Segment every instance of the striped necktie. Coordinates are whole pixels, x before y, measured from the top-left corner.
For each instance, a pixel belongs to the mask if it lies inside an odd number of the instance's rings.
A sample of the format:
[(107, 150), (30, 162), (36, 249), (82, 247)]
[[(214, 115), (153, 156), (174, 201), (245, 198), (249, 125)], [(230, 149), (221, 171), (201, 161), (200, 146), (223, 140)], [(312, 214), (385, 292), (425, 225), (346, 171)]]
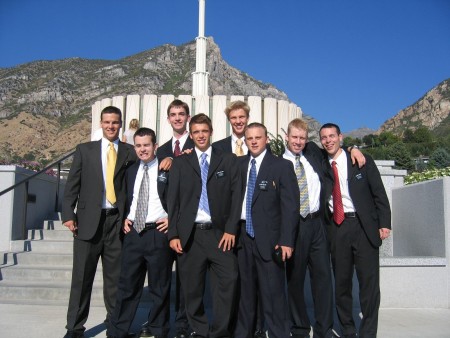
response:
[(295, 171), (297, 178), (299, 188), (300, 192), (300, 216), (305, 217), (310, 213), (309, 200), (308, 188), (306, 176), (304, 167), (300, 160), (300, 156), (296, 154), (295, 159), (296, 163), (295, 164)]
[(243, 156), (244, 154), (242, 146), (243, 142), (241, 139), (237, 139), (236, 142), (235, 153), (239, 158), (239, 156)]
[(252, 221), (252, 203), (253, 197), (256, 181), (256, 163), (255, 159), (251, 159), (251, 166), (249, 174), (247, 186), (246, 209), (246, 231), (249, 236), (253, 238), (255, 237), (253, 224)]
[(342, 199), (340, 187), (339, 175), (338, 173), (337, 164), (334, 160), (332, 163), (332, 167), (334, 176), (334, 182), (332, 194), (333, 200), (333, 219), (335, 223), (339, 225), (344, 221), (345, 217)]
[(139, 233), (145, 228), (145, 224), (147, 216), (148, 209), (149, 189), (149, 183), (148, 166), (146, 163), (143, 168), (144, 172), (140, 187), (139, 192), (136, 211), (134, 226), (135, 230)]
[(208, 162), (206, 159), (208, 155), (206, 153), (202, 153), (201, 156), (201, 170), (202, 188), (201, 192), (199, 208), (204, 211), (210, 216), (210, 212), (208, 200), (207, 189), (207, 182), (209, 166)]

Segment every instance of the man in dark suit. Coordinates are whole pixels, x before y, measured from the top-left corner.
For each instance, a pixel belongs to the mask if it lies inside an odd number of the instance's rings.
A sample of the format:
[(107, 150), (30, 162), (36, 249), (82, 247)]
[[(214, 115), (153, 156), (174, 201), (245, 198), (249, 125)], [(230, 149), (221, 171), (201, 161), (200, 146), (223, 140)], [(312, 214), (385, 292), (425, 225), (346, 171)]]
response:
[(126, 217), (122, 231), (126, 234), (123, 241), (122, 267), (119, 282), (116, 306), (112, 315), (110, 326), (107, 332), (107, 337), (126, 337), (135, 315), (141, 296), (146, 274), (148, 271), (148, 285), (152, 302), (152, 308), (149, 313), (146, 327), (151, 335), (157, 338), (166, 338), (169, 330), (170, 285), (172, 269), (172, 253), (168, 244), (167, 236), (168, 222), (166, 210), (166, 189), (168, 181), (168, 173), (158, 170), (158, 161), (155, 156), (157, 145), (154, 131), (147, 128), (139, 128), (134, 135), (134, 142), (136, 153), (140, 161), (131, 166), (126, 172), (127, 204)]
[[(339, 147), (343, 137), (337, 124), (328, 123), (322, 126), (319, 133), (322, 146), (328, 154), (328, 158), (324, 160), (324, 167), (331, 183), (326, 188), (326, 198), (329, 203), (328, 222), (327, 227), (331, 250), (331, 255), (335, 281), (335, 297), (337, 311), (344, 337), (377, 337), (378, 313), (380, 301), (379, 274), (379, 249), (383, 240), (390, 235), (391, 221), (391, 213), (389, 203), (380, 174), (371, 156), (366, 156), (366, 166), (359, 168), (352, 164), (348, 153)], [(360, 326), (358, 336), (352, 313), (352, 281), (354, 268), (356, 271), (360, 292), (360, 304), (363, 317)]]
[(245, 196), (242, 200), (242, 211), (238, 253), (240, 288), (239, 307), (234, 337), (238, 338), (251, 337), (256, 317), (256, 285), (259, 285), (262, 306), (269, 337), (290, 337), (288, 311), (285, 289), (285, 271), (284, 262), (291, 257), (293, 251), (299, 216), (299, 190), (294, 170), (292, 164), (286, 160), (273, 155), (266, 150), (266, 145), (268, 141), (267, 130), (264, 125), (257, 123), (250, 123), (245, 130), (245, 140), (251, 156), (242, 158), (241, 163), (242, 178), (246, 183)]
[[(232, 134), (228, 137), (213, 143), (212, 146), (226, 153), (233, 153), (240, 157), (248, 154), (248, 149), (245, 140), (245, 134), (244, 132), (249, 120), (250, 108), (247, 103), (237, 100), (239, 101), (234, 101), (229, 104), (224, 111), (232, 128)], [(265, 338), (266, 336), (264, 328), (264, 321), (263, 312), (259, 295), (257, 298), (257, 319), (255, 323), (254, 338)], [(270, 147), (268, 143), (266, 147), (270, 153)]]
[(119, 141), (119, 131), (122, 125), (121, 112), (117, 107), (110, 106), (103, 109), (101, 113), (101, 127), (103, 131), (103, 136), (102, 140), (81, 144), (77, 146), (65, 189), (62, 213), (63, 223), (74, 235), (72, 282), (67, 317), (67, 332), (66, 337), (84, 337), (84, 325), (88, 317), (93, 282), (99, 257), (102, 257), (104, 298), (107, 314), (107, 324), (113, 311), (116, 299), (117, 285), (120, 272), (120, 260), (121, 248), (120, 231), (124, 213), (126, 196), (124, 184), (125, 169), (136, 161), (136, 155), (133, 147)]
[(160, 162), (166, 158), (173, 158), (180, 155), (185, 150), (194, 148), (194, 144), (192, 140), (189, 136), (189, 132), (187, 130), (187, 124), (190, 120), (190, 115), (189, 106), (184, 102), (177, 99), (170, 103), (167, 109), (167, 119), (171, 126), (173, 131), (173, 137), (168, 141), (159, 147), (156, 154)]
[[(225, 154), (209, 145), (212, 132), (211, 120), (204, 114), (199, 114), (192, 117), (190, 123), (190, 135), (195, 145), (195, 151), (175, 158), (171, 168), (171, 179), (168, 196), (169, 232), (170, 247), (178, 254), (180, 279), (184, 293), (188, 318), (194, 337), (231, 337), (230, 324), (235, 298), (238, 274), (237, 260), (233, 250), (241, 210), (241, 180), (235, 154)], [(213, 310), (213, 321), (210, 326), (204, 310), (203, 297), (207, 268), (210, 273)]]
[[(190, 112), (188, 104), (180, 100), (177, 99), (170, 103), (167, 109), (167, 119), (171, 126), (173, 131), (173, 137), (156, 150), (156, 155), (159, 162), (163, 164), (166, 163), (168, 158), (172, 159), (182, 154), (183, 151), (194, 148), (194, 144), (187, 130), (187, 124), (190, 120)], [(184, 298), (179, 279), (178, 266), (176, 272), (176, 285), (175, 308), (176, 313), (175, 320), (175, 325), (177, 334), (175, 338), (186, 338), (189, 330), (189, 326), (185, 306)], [(175, 261), (176, 255), (174, 252), (173, 258)], [(164, 169), (168, 169), (166, 165)]]
[(230, 136), (218, 141), (214, 142), (212, 146), (223, 151), (227, 153), (234, 153), (238, 156), (242, 156), (248, 154), (248, 149), (245, 143), (245, 138), (244, 131), (248, 124), (250, 108), (246, 102), (240, 101), (233, 101), (226, 107), (225, 112), (227, 118), (231, 125), (232, 129), (232, 133)]
[[(293, 257), (286, 263), (288, 286), (288, 300), (292, 323), (291, 329), (292, 337), (297, 338), (304, 338), (309, 337), (311, 324), (307, 312), (304, 294), (304, 285), (307, 267), (309, 268), (315, 316), (314, 333), (314, 338), (326, 338), (333, 337), (333, 298), (330, 257), (323, 218), (325, 204), (321, 188), (325, 180), (325, 174), (322, 168), (323, 154), (314, 142), (308, 142), (308, 126), (306, 122), (300, 119), (294, 119), (288, 124), (286, 139), (287, 146), (283, 157), (291, 161), (296, 172), (300, 190), (300, 215), (299, 230), (297, 235)], [(304, 190), (302, 190), (302, 175), (304, 175)]]
[[(315, 316), (314, 333), (315, 338), (334, 337), (333, 328), (333, 298), (329, 247), (327, 241), (326, 230), (324, 222), (324, 212), (326, 208), (325, 196), (326, 176), (322, 166), (323, 158), (323, 151), (313, 142), (308, 142), (308, 126), (305, 121), (297, 118), (291, 121), (288, 126), (286, 140), (287, 147), (283, 157), (291, 161), (296, 172), (300, 193), (300, 214), (299, 227), (293, 256), (287, 263), (288, 299), (292, 322), (291, 331), (292, 337), (297, 338), (309, 337), (311, 324), (307, 312), (304, 295), (304, 285), (307, 267), (309, 269)], [(354, 148), (352, 152), (352, 160), (357, 161), (360, 166), (364, 165), (365, 161), (364, 157), (358, 149)]]

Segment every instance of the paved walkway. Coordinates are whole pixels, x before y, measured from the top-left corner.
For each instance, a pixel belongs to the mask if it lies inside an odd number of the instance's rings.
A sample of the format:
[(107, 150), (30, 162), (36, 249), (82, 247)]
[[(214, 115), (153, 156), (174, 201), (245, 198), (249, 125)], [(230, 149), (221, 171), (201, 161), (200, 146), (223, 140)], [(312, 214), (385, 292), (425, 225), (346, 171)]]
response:
[[(44, 338), (63, 337), (65, 333), (66, 306), (0, 304), (0, 337), (5, 338)], [(379, 338), (419, 337), (434, 338), (450, 338), (450, 309), (380, 309)], [(86, 327), (86, 337), (106, 337), (103, 321), (106, 315), (103, 307), (92, 307)], [(140, 308), (132, 327), (133, 332), (139, 332), (140, 325), (146, 321), (147, 309)]]

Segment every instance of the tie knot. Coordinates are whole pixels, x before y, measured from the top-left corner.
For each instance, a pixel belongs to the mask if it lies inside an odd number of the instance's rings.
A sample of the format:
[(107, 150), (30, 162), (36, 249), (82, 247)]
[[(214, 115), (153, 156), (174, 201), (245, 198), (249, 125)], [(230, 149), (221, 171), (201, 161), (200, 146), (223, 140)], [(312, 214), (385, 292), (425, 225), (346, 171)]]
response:
[(201, 156), (202, 165), (204, 162), (205, 162), (208, 155), (206, 153), (202, 153)]
[(175, 143), (177, 145), (181, 144), (180, 143), (179, 140), (176, 140)]
[(236, 143), (238, 146), (242, 146), (243, 142), (241, 139), (237, 139), (236, 142)]
[(334, 168), (337, 164), (336, 161), (332, 161), (332, 165)]
[(109, 146), (110, 148), (114, 148), (114, 144), (111, 142), (109, 142)]
[(252, 158), (251, 163), (253, 167), (256, 163), (256, 160), (254, 159), (253, 160)]
[(295, 159), (297, 162), (300, 161), (300, 155), (295, 155)]
[(146, 163), (143, 167), (144, 171), (148, 172), (146, 171), (148, 171), (148, 166)]

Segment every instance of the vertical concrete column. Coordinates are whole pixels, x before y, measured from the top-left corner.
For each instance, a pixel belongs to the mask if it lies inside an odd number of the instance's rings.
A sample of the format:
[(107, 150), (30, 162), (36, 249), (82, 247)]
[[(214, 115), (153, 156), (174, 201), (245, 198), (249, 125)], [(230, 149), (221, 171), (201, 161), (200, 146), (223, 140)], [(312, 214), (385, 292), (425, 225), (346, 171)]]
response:
[[(289, 122), (298, 117), (297, 112), (297, 106), (295, 104), (291, 103), (289, 103), (289, 116), (288, 120)], [(286, 130), (287, 126), (286, 125), (285, 131)]]
[(179, 94), (178, 99), (184, 102), (189, 106), (190, 113), (192, 116), (193, 101), (193, 99), (192, 95), (180, 95)]
[[(124, 119), (125, 111), (125, 97), (123, 96), (116, 96), (112, 98), (112, 105), (120, 109), (122, 113), (122, 119)], [(119, 134), (119, 137), (121, 140), (124, 129), (124, 124), (122, 124), (122, 127)]]
[(278, 114), (277, 119), (278, 117), (278, 123), (277, 134), (282, 135), (280, 136), (284, 137), (287, 126), (290, 120), (289, 119), (289, 102), (284, 100), (279, 100), (278, 103)]
[(141, 125), (140, 112), (140, 102), (141, 98), (140, 95), (129, 95), (127, 96), (126, 105), (125, 116), (123, 117), (124, 121), (122, 128), (123, 131), (128, 130), (129, 124), (132, 119), (137, 119), (140, 123)]
[(194, 96), (195, 102), (195, 111), (192, 115), (198, 114), (199, 113), (203, 113), (209, 116), (210, 116), (210, 103), (209, 96), (205, 95)]
[(158, 99), (157, 95), (144, 95), (142, 101), (142, 116), (141, 127), (145, 127), (153, 129), (157, 134), (157, 138), (159, 135), (157, 129), (157, 107)]
[(174, 135), (171, 127), (167, 120), (167, 109), (170, 104), (174, 99), (174, 95), (161, 95), (157, 118), (158, 127), (159, 133), (159, 139), (163, 143), (170, 139)]
[(245, 97), (241, 95), (231, 95), (230, 98), (230, 102), (241, 100), (239, 101), (245, 101)]
[(91, 128), (91, 140), (92, 140), (96, 139), (98, 134), (100, 133), (101, 134), (102, 133), (98, 131), (100, 128), (100, 123), (101, 105), (101, 101), (96, 101), (92, 106), (92, 110), (91, 117), (92, 115)]
[(265, 98), (264, 100), (264, 104), (263, 123), (266, 127), (269, 133), (270, 133), (275, 136), (276, 136), (277, 132), (277, 121), (278, 123), (277, 114), (277, 100), (272, 98)]
[(103, 98), (101, 101), (101, 110), (105, 109), (104, 108), (112, 105), (112, 99), (110, 98)]
[(212, 142), (222, 139), (226, 137), (230, 134), (228, 124), (227, 118), (225, 112), (224, 112), (227, 105), (227, 97), (224, 95), (215, 95), (212, 99), (212, 111), (210, 116), (212, 120), (213, 128)]
[(247, 102), (250, 108), (250, 114), (249, 123), (256, 122), (261, 122), (262, 120), (262, 98), (258, 96), (249, 96)]

